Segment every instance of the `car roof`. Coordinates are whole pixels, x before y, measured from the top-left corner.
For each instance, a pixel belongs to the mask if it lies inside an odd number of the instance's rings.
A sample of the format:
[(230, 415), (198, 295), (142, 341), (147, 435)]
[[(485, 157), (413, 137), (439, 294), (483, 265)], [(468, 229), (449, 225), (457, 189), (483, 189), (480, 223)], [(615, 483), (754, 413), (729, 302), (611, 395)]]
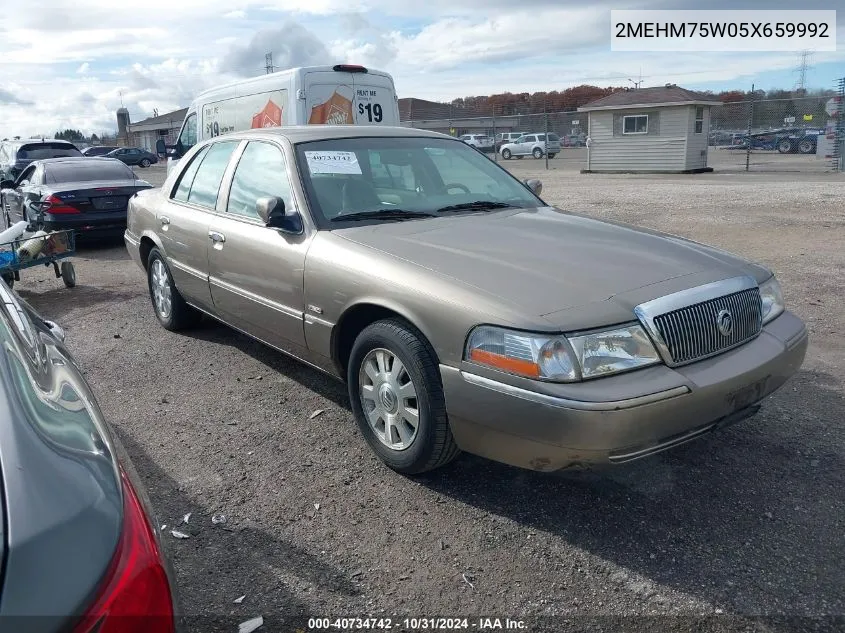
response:
[(292, 143), (296, 143), (345, 138), (376, 137), (419, 137), (455, 139), (445, 134), (407, 127), (399, 127), (389, 126), (381, 127), (358, 125), (315, 125), (288, 126), (272, 128), (265, 128), (225, 134), (214, 139), (233, 138), (260, 138), (271, 139), (286, 138)]

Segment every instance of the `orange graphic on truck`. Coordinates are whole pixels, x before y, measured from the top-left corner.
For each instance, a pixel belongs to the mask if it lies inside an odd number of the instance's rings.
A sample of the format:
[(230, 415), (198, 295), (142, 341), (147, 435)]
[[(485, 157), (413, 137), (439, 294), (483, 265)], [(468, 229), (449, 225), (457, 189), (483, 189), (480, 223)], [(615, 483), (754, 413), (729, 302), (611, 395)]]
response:
[(353, 124), (352, 101), (335, 91), (329, 99), (322, 104), (312, 107), (311, 113), (308, 122), (310, 124)]
[(260, 128), (277, 127), (282, 125), (282, 108), (276, 104), (270, 99), (264, 107), (264, 108), (252, 117), (252, 129)]

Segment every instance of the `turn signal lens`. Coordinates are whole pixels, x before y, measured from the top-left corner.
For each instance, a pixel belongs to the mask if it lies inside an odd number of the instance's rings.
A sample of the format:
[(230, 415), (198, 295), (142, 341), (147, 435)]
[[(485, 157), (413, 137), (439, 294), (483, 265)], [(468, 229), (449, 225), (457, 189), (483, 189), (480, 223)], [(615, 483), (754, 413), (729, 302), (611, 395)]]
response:
[(570, 348), (565, 339), (513, 331), (491, 326), (481, 326), (472, 331), (467, 344), (465, 358), (470, 361), (512, 374), (535, 379), (564, 382), (578, 380), (578, 375)]

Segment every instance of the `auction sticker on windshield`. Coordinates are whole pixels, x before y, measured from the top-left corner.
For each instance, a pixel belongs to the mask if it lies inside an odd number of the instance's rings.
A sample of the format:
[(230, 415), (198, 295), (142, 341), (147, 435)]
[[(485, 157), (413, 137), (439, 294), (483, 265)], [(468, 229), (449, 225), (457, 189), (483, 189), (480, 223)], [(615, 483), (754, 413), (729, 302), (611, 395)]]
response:
[(361, 168), (355, 153), (347, 151), (304, 151), (309, 170), (313, 174), (362, 174)]

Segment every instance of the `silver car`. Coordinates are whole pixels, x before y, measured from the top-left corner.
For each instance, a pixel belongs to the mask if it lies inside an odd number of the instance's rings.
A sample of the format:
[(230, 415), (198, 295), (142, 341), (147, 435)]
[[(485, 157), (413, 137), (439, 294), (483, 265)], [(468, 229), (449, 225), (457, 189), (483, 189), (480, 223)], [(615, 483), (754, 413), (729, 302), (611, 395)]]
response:
[(542, 158), (548, 153), (548, 158), (554, 158), (561, 150), (561, 138), (556, 134), (534, 133), (523, 135), (514, 141), (502, 144), (499, 149), (500, 153), (504, 159), (508, 160), (513, 157), (521, 158), (525, 156), (532, 156), (536, 159)]
[(781, 386), (803, 363), (808, 337), (803, 321), (785, 309), (779, 284), (770, 270), (721, 251), (681, 238), (557, 210), (540, 199), (539, 181), (521, 182), (459, 139), (415, 129), (311, 126), (257, 130), (217, 137), (193, 147), (160, 189), (141, 192), (130, 200), (126, 248), (146, 274), (155, 315), (167, 330), (194, 326), (204, 313), (347, 382), (353, 414), (368, 444), (392, 469), (418, 474), (446, 464), (462, 450), (518, 466), (547, 471), (585, 463), (622, 463), (671, 447), (752, 415), (763, 398)]

